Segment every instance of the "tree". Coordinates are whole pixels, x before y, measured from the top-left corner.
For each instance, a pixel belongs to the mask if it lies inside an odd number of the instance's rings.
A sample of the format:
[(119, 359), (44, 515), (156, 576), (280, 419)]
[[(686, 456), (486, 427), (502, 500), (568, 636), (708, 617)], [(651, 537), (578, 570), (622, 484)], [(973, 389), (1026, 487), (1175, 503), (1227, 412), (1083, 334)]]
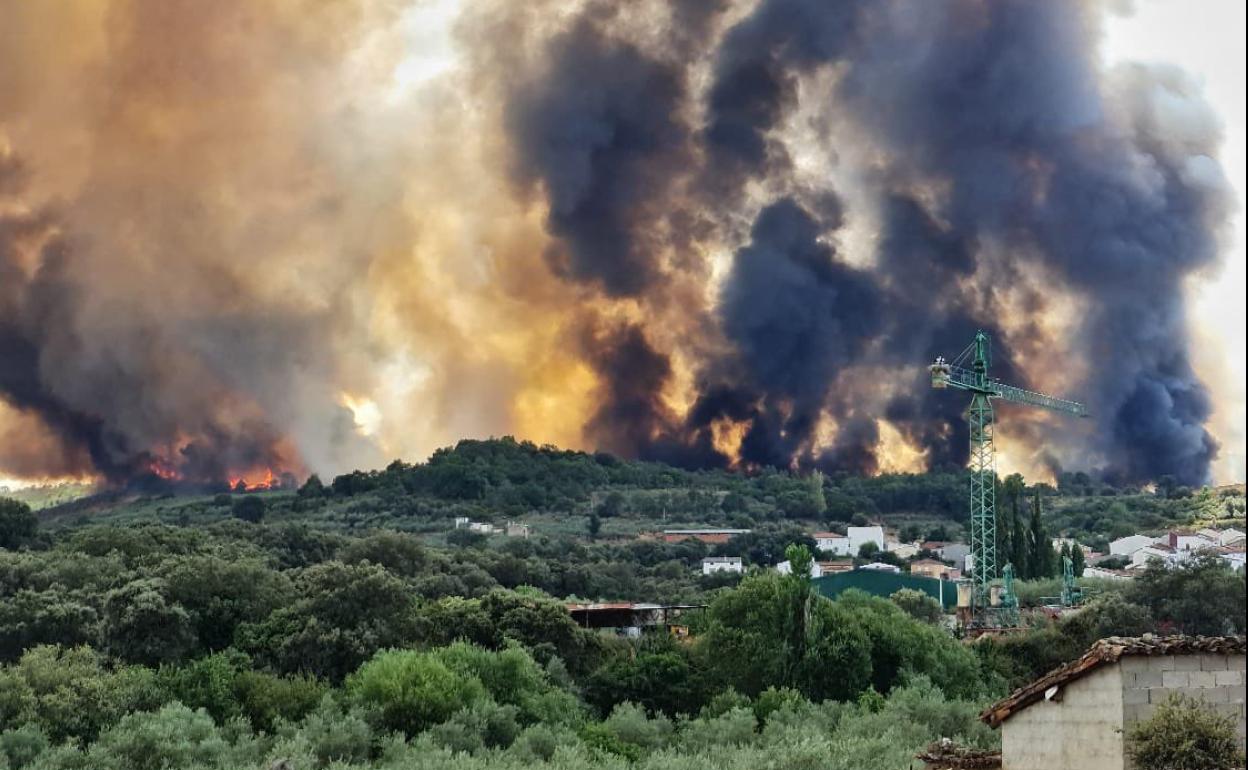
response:
[(590, 539), (596, 539), (601, 531), (601, 520), (597, 512), (595, 511), (590, 513), (587, 523), (587, 532)]
[(1029, 577), (1031, 573), (1029, 559), (1029, 533), (1020, 514), (1021, 502), (1025, 492), (1025, 483), (1021, 474), (1012, 474), (1005, 479), (1004, 488), (1010, 510), (1009, 527), (1010, 536), (1008, 553), (1008, 561), (1013, 565), (1016, 576)]
[(1243, 634), (1245, 627), (1245, 578), (1243, 573), (1236, 573), (1218, 555), (1200, 554), (1179, 565), (1169, 566), (1158, 560), (1152, 561), (1128, 588), (1128, 599), (1147, 608), (1157, 621), (1172, 624), (1183, 633), (1201, 635)]
[[(697, 652), (712, 677), (722, 687), (729, 687), (753, 697), (771, 686), (790, 687), (815, 700), (853, 698), (866, 686), (871, 670), (868, 642), (862, 630), (841, 607), (813, 592), (810, 579), (797, 574), (781, 575), (771, 572), (747, 576), (737, 588), (718, 594), (707, 611), (708, 629), (699, 638)], [(801, 552), (790, 550), (789, 556), (800, 563), (803, 559)]]
[(595, 510), (598, 516), (602, 518), (609, 518), (618, 516), (623, 512), (626, 501), (625, 496), (618, 491), (609, 492)]
[(474, 705), (487, 697), (485, 687), (477, 677), (455, 672), (438, 659), (435, 653), (412, 650), (387, 650), (378, 653), (347, 679), (345, 686), (349, 698), (355, 703), (376, 713), (380, 727), (413, 736), (450, 718), (457, 710)]
[(1038, 487), (1034, 492), (1029, 541), (1030, 548), (1027, 560), (1029, 568), (1028, 578), (1042, 578), (1053, 577), (1056, 573), (1056, 555), (1048, 535), (1044, 527), (1041, 515), (1041, 502), (1040, 491)]
[(1161, 704), (1150, 718), (1134, 725), (1129, 732), (1127, 750), (1139, 770), (1226, 770), (1243, 766), (1243, 754), (1238, 747), (1234, 717), (1219, 713), (1199, 699), (1189, 699), (1176, 692)]
[(248, 495), (239, 498), (234, 501), (232, 510), (233, 516), (239, 519), (253, 523), (257, 523), (263, 519), (267, 506), (263, 499), (255, 495)]
[(912, 589), (904, 588), (894, 593), (889, 597), (891, 601), (912, 617), (923, 622), (934, 624), (939, 623), (944, 617), (943, 609), (937, 601), (924, 592)]
[(325, 486), (317, 474), (312, 474), (298, 490), (297, 494), (299, 498), (306, 499), (314, 499), (324, 497), (326, 493)]
[(14, 549), (28, 542), (35, 537), (38, 527), (38, 520), (27, 503), (6, 498), (0, 498), (0, 548)]
[(1083, 572), (1086, 567), (1086, 558), (1084, 554), (1083, 549), (1078, 543), (1074, 543), (1070, 549), (1070, 556), (1072, 563), (1073, 574), (1077, 578), (1083, 577)]
[(129, 583), (108, 593), (104, 598), (101, 631), (104, 645), (108, 652), (124, 660), (150, 666), (182, 660), (197, 645), (191, 616), (184, 608), (166, 598), (168, 586), (165, 580), (157, 578), (143, 578)]
[(859, 559), (870, 561), (874, 560), (880, 553), (880, 549), (878, 545), (872, 541), (862, 543), (857, 555)]

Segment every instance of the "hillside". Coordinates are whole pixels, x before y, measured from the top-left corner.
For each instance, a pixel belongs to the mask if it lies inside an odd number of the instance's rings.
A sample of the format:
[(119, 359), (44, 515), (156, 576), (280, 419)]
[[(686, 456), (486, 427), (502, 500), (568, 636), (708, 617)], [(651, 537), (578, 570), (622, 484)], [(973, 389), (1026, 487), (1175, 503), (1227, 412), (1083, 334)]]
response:
[[(598, 520), (597, 540), (620, 542), (657, 529), (695, 527), (834, 529), (849, 524), (882, 523), (903, 540), (959, 540), (967, 517), (965, 473), (888, 474), (872, 477), (805, 475), (767, 469), (750, 475), (719, 470), (689, 471), (657, 463), (622, 460), (611, 455), (562, 450), (506, 438), (464, 441), (434, 453), (427, 463), (407, 464), (397, 461), (380, 471), (357, 471), (323, 482), (314, 476), (298, 491), (251, 492), (265, 502), (264, 519), (273, 524), (302, 524), (332, 532), (359, 532), (383, 528), (413, 533), (432, 543), (443, 543), (459, 517), (500, 526), (510, 521), (528, 524), (535, 535), (587, 539), (593, 516)], [(1142, 531), (1157, 532), (1170, 527), (1244, 520), (1243, 487), (1148, 492), (1093, 482), (1084, 474), (1066, 474), (1056, 487), (1039, 485), (1047, 532), (1076, 539), (1100, 551), (1109, 540)], [(182, 525), (205, 525), (231, 518), (239, 494), (183, 495), (110, 493), (50, 506), (38, 513), (46, 527), (153, 521)], [(1002, 516), (1008, 514), (1009, 499), (1003, 489), (997, 494)]]

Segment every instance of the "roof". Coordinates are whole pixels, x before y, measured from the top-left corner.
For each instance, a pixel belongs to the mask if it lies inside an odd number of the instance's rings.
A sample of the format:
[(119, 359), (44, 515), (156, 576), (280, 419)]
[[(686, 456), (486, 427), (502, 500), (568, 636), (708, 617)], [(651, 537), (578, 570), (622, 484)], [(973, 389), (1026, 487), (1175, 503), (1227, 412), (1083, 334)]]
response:
[(1244, 636), (1232, 637), (1202, 637), (1177, 636), (1161, 637), (1146, 635), (1141, 637), (1111, 637), (1099, 640), (1080, 658), (1057, 668), (1019, 689), (985, 709), (980, 715), (981, 720), (995, 728), (1015, 714), (1042, 699), (1049, 688), (1062, 686), (1089, 674), (1104, 665), (1117, 662), (1122, 656), (1148, 656), (1202, 654), (1244, 655), (1248, 645)]
[(911, 562), (911, 567), (932, 565), (944, 568), (949, 568), (944, 562), (928, 558), (921, 559)]
[(746, 529), (727, 529), (709, 528), (707, 529), (669, 529), (663, 530), (663, 534), (741, 534), (748, 533), (752, 530)]
[(724, 556), (722, 557), (706, 557), (702, 559), (703, 563), (742, 563), (742, 557), (738, 556)]
[(843, 535), (833, 532), (816, 532), (811, 535), (816, 539), (836, 539), (834, 538), (848, 539), (848, 535)]
[(985, 769), (1001, 767), (1001, 752), (981, 750), (958, 746), (945, 738), (929, 745), (926, 749), (914, 756), (929, 765), (944, 770), (959, 770), (965, 768)]

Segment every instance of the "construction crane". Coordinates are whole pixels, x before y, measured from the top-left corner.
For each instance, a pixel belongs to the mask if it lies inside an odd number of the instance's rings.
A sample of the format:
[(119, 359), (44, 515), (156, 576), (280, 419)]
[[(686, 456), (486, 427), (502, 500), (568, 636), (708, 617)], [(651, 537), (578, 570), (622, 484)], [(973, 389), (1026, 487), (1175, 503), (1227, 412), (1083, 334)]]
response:
[(932, 387), (939, 389), (954, 388), (971, 392), (968, 414), (970, 433), (970, 517), (972, 566), (971, 589), (971, 627), (980, 629), (1010, 627), (1018, 624), (1017, 601), (1012, 592), (1013, 566), (1005, 565), (1006, 589), (993, 597), (991, 582), (998, 574), (995, 497), (994, 399), (1043, 408), (1078, 417), (1088, 417), (1088, 412), (1084, 404), (1062, 399), (1004, 384), (989, 376), (991, 353), (990, 337), (984, 332), (978, 330), (972, 343), (950, 362), (939, 356), (930, 367)]

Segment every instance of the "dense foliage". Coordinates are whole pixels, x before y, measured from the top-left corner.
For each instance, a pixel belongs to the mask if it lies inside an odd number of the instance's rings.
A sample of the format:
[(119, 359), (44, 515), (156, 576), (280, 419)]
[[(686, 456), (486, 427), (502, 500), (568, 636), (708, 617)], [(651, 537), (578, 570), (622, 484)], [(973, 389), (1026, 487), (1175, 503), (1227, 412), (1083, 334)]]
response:
[[(942, 736), (985, 747), (997, 738), (974, 718), (979, 708), (1011, 687), (1079, 654), (1099, 636), (1173, 630), (1209, 633), (1243, 632), (1244, 580), (1214, 559), (1177, 568), (1151, 567), (1130, 589), (1107, 585), (1086, 609), (1055, 622), (1036, 618), (1025, 633), (967, 644), (953, 638), (935, 601), (909, 590), (885, 599), (851, 591), (830, 602), (811, 583), (812, 530), (894, 515), (908, 539), (957, 537), (964, 495), (961, 474), (826, 478), (768, 471), (751, 476), (687, 471), (505, 440), (460, 443), (423, 463), (306, 482), (300, 490), (184, 497), (110, 495), (38, 512), (8, 501), (0, 509), (0, 768), (235, 768), (289, 760), (290, 767), (517, 768), (548, 762), (562, 768), (808, 767), (891, 768), (907, 766), (915, 749)], [(689, 639), (658, 632), (627, 640), (578, 627), (564, 603), (576, 599), (692, 602), (708, 606), (689, 616)], [(1007, 478), (1002, 485), (1018, 492), (1021, 524), (1009, 526), (1003, 549), (1050, 547), (1045, 533), (1073, 506), (1103, 497), (1056, 493)], [(752, 531), (721, 545), (636, 538), (637, 532), (684, 524), (744, 527)], [(700, 575), (700, 560), (710, 554), (741, 555), (755, 567), (788, 559), (794, 574)], [(519, 517), (537, 527), (529, 538), (505, 538), (453, 527), (457, 516), (490, 523)], [(1058, 591), (1052, 579), (1019, 583), (1025, 605)], [(1203, 496), (1177, 496), (1160, 500), (1177, 511)]]

